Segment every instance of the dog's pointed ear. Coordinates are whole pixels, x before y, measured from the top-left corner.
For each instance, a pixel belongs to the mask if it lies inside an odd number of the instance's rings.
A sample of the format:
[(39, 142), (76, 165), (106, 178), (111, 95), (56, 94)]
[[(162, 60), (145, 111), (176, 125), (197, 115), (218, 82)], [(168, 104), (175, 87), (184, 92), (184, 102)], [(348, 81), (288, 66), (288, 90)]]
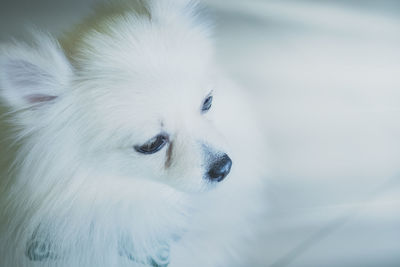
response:
[(48, 35), (41, 34), (35, 36), (36, 42), (32, 45), (17, 43), (5, 45), (0, 47), (0, 95), (5, 101), (9, 105), (15, 110), (28, 109), (35, 106), (49, 104), (57, 100), (58, 97), (62, 95), (64, 91), (67, 87), (71, 78), (72, 71), (69, 63), (57, 42)]

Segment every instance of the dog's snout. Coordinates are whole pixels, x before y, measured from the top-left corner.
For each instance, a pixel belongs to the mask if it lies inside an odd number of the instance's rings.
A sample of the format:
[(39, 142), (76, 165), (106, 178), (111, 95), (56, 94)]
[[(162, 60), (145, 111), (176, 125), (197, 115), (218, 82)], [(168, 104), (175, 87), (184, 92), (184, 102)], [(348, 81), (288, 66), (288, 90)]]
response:
[(224, 155), (216, 160), (210, 167), (208, 174), (209, 179), (212, 181), (220, 182), (221, 181), (228, 175), (231, 169), (232, 164), (232, 160), (230, 158), (227, 154), (224, 154)]

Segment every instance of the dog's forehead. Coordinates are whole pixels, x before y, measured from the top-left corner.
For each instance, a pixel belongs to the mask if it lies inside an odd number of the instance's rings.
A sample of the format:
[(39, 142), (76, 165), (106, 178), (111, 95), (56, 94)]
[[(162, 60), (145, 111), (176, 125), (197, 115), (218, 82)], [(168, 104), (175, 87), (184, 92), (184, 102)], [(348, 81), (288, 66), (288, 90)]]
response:
[[(184, 25), (168, 25), (168, 27), (134, 16), (125, 16), (124, 19), (116, 19), (106, 22), (103, 31), (89, 31), (76, 43), (74, 61), (79, 74), (84, 79), (88, 81), (93, 80), (97, 82), (101, 90), (109, 90), (117, 96), (127, 98), (131, 95), (154, 94), (161, 96), (165, 94), (174, 97), (178, 97), (183, 94), (187, 94), (195, 96), (198, 91), (201, 95), (203, 89), (208, 91), (212, 80), (214, 62), (212, 45), (207, 35), (201, 27), (188, 27)], [(160, 97), (152, 97), (156, 100)], [(122, 88), (126, 90), (117, 90)]]
[(144, 142), (163, 131), (172, 133), (178, 125), (184, 122), (190, 122), (200, 115), (203, 102), (207, 95), (214, 89), (212, 76), (195, 74), (177, 75), (170, 71), (170, 75), (153, 73), (150, 75), (139, 73), (128, 75), (123, 74), (124, 78), (115, 78), (120, 76), (115, 74), (114, 78), (102, 79), (82, 80), (83, 88), (76, 90), (77, 96), (80, 100), (79, 108), (90, 114), (90, 120), (100, 125), (100, 129), (116, 137), (130, 136), (126, 139), (136, 142)]
[(202, 101), (213, 88), (213, 51), (211, 42), (203, 28), (179, 23), (166, 25), (157, 23), (145, 18), (127, 15), (103, 22), (100, 30), (87, 31), (75, 44), (71, 55), (78, 77), (79, 86), (85, 90), (79, 90), (85, 107), (90, 106), (97, 122), (105, 124), (107, 129), (126, 129), (126, 133), (141, 127), (140, 132), (149, 137), (157, 132), (163, 123), (168, 125), (168, 120), (177, 120), (183, 115), (189, 116), (200, 113)]
[(174, 77), (174, 73), (169, 77), (162, 76), (158, 77), (155, 76), (151, 79), (140, 77), (128, 79), (124, 82), (114, 84), (109, 88), (105, 90), (105, 94), (109, 96), (104, 99), (101, 99), (97, 105), (104, 106), (102, 102), (107, 101), (107, 105), (111, 106), (110, 113), (113, 113), (113, 109), (117, 109), (121, 112), (127, 114), (136, 114), (148, 121), (157, 120), (164, 122), (170, 117), (175, 117), (175, 114), (198, 114), (204, 100), (213, 88), (213, 84), (210, 79), (192, 76), (180, 76)]

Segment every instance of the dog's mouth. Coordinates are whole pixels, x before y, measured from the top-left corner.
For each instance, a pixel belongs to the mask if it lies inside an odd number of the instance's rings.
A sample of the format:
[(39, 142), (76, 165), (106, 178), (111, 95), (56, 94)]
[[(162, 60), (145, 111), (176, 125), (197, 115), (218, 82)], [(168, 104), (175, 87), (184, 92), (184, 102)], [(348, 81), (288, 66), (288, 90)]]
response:
[(202, 182), (198, 181), (193, 183), (189, 182), (185, 183), (182, 183), (182, 179), (173, 179), (168, 181), (170, 181), (169, 185), (180, 191), (187, 193), (194, 193), (194, 194), (206, 192), (213, 189), (217, 187), (217, 184), (225, 179), (229, 174), (231, 170), (233, 163), (231, 159), (227, 154), (223, 153), (218, 153), (207, 156), (207, 166), (205, 172), (203, 173)]

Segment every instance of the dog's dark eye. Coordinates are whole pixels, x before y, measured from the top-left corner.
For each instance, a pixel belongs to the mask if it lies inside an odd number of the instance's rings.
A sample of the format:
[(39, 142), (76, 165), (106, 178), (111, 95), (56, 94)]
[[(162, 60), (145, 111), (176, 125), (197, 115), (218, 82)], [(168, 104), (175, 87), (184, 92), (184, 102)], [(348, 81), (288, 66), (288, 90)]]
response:
[(152, 154), (157, 152), (163, 148), (168, 141), (168, 137), (164, 135), (157, 135), (148, 141), (144, 144), (140, 146), (134, 146), (135, 150), (140, 153), (147, 154)]
[(211, 107), (213, 99), (213, 96), (211, 95), (209, 96), (204, 100), (203, 105), (201, 110), (203, 114), (204, 113), (207, 112)]

